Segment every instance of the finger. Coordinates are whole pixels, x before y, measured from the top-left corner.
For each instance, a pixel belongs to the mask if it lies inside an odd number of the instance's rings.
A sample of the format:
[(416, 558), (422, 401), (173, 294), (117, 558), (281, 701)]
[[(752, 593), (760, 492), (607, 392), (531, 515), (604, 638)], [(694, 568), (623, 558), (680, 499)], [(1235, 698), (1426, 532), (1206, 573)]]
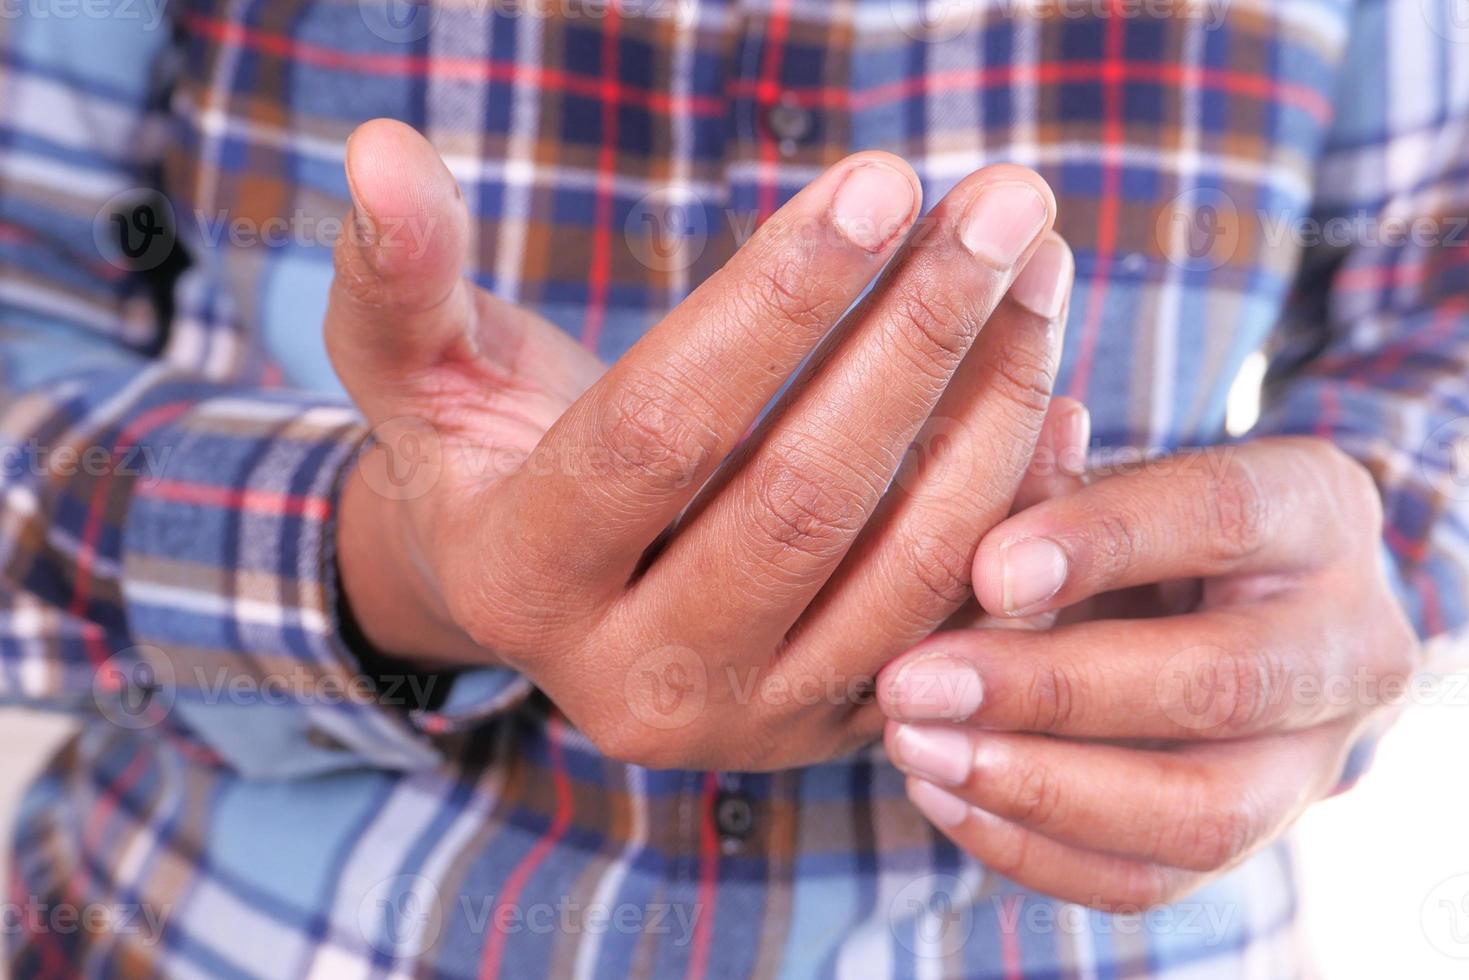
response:
[(1230, 867), (1276, 836), (1333, 786), (1349, 743), (1351, 722), (1341, 722), (1300, 733), (1225, 743), (1191, 744), (1178, 751), (1156, 751), (1030, 735), (989, 732), (958, 725), (888, 725), (885, 742), (890, 760), (907, 775), (934, 783), (974, 806), (1066, 845), (1141, 861), (1209, 873)]
[(467, 258), (469, 218), (456, 183), (433, 147), (410, 127), (392, 120), (374, 120), (358, 128), (347, 143), (346, 168), (354, 207), (334, 251), (335, 270), (324, 327), (327, 348), (341, 380), (354, 401), (374, 423), (393, 411), (394, 393), (414, 372), (469, 351), (474, 312), (471, 290), (460, 273)]
[[(1055, 396), (1052, 400), (1035, 450), (1011, 509), (1012, 514), (1046, 499), (1072, 492), (1084, 485), (1084, 463), (1090, 435), (1090, 414), (1083, 404), (1066, 396)], [(940, 628), (946, 630), (995, 628), (1047, 629), (1053, 624), (1060, 613), (1042, 613), (1032, 617), (993, 617), (987, 614), (971, 594), (958, 609), (944, 621)]]
[[(1043, 633), (1009, 630), (984, 630), (938, 635), (883, 669), (877, 684), (878, 703), (890, 718), (913, 721), (964, 718), (984, 728), (1094, 738), (1226, 739), (1308, 727), (1372, 706), (1370, 698), (1386, 697), (1397, 673), (1374, 674), (1370, 688), (1358, 691), (1351, 671), (1367, 662), (1365, 651), (1386, 643), (1355, 624), (1346, 624), (1322, 602), (1298, 602), (1288, 595), (1237, 611), (1218, 610), (1164, 619), (1080, 623)], [(1349, 685), (1341, 692), (1327, 692), (1326, 684)]]
[(1133, 912), (1176, 900), (1205, 883), (1205, 875), (1080, 849), (1059, 842), (970, 805), (931, 783), (909, 778), (907, 795), (920, 812), (962, 849), (987, 867), (1019, 884), (1057, 898), (1107, 911)]
[[(748, 623), (751, 651), (766, 650), (780, 639), (846, 552), (890, 481), (904, 451), (933, 410), (974, 341), (1052, 221), (1055, 203), (1041, 179), (1019, 167), (991, 168), (966, 180), (934, 208), (922, 240), (906, 247), (891, 271), (817, 356), (731, 468), (676, 536), (640, 586), (655, 604), (714, 562), (708, 587), (723, 600), (723, 615), (707, 625), (722, 636), (729, 622)], [(1032, 434), (1044, 413), (1048, 384), (1044, 357), (1024, 365), (1029, 374), (1012, 391), (1020, 400), (1014, 410), (1034, 416)]]
[(624, 584), (644, 551), (673, 520), (819, 340), (869, 285), (905, 234), (917, 212), (920, 190), (910, 167), (887, 153), (862, 153), (843, 161), (812, 182), (758, 230), (727, 264), (649, 332), (553, 427), (536, 451), (535, 461), (507, 484), (486, 522), (521, 523), (524, 552), (536, 559), (562, 562), (558, 575)]
[(1036, 447), (1011, 507), (1011, 514), (1015, 514), (1048, 500), (1067, 496), (1085, 487), (1085, 465), (1090, 442), (1091, 423), (1090, 412), (1084, 404), (1067, 396), (1055, 396), (1052, 400)]
[(1046, 501), (996, 526), (980, 544), (974, 575), (976, 592), (985, 608), (996, 615), (1013, 615), (1066, 606), (1103, 592), (1172, 579), (1263, 572), (1291, 573), (1322, 567), (1369, 539), (1376, 542), (1377, 491), (1363, 468), (1318, 440), (1264, 440), (1247, 445), (1222, 447), (1155, 461), (1140, 471), (1106, 478), (1070, 495)]
[(971, 596), (970, 571), (980, 536), (1007, 514), (1034, 459), (1047, 414), (1047, 399), (1059, 359), (1065, 300), (1072, 281), (1072, 260), (1066, 244), (1054, 232), (1042, 243), (983, 330), (909, 452), (895, 480), (853, 548), (793, 629), (783, 661), (787, 669), (798, 673), (819, 664), (869, 673), (930, 633)]

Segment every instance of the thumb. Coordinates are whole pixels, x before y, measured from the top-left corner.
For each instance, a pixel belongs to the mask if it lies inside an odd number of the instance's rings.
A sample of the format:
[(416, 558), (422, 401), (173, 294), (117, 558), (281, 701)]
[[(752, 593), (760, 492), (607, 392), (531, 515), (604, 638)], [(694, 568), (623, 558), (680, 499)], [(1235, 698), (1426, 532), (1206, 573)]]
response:
[[(1052, 398), (1031, 462), (1023, 478), (1012, 506), (1012, 514), (1052, 498), (1067, 496), (1087, 485), (1084, 473), (1086, 454), (1090, 440), (1090, 413), (1083, 403), (1064, 396)], [(1032, 630), (1046, 630), (1057, 620), (1057, 613), (1050, 612), (1028, 617), (994, 617), (985, 612), (972, 594), (967, 602), (944, 623), (942, 630), (993, 628)], [(981, 574), (976, 562), (975, 575)]]
[(380, 422), (395, 411), (394, 402), (409, 390), (415, 374), (442, 362), (473, 356), (474, 304), (470, 285), (462, 274), (469, 248), (469, 216), (457, 184), (433, 146), (412, 128), (396, 121), (379, 119), (362, 125), (348, 138), (345, 169), (354, 207), (334, 253), (335, 272), (325, 324), (326, 347), (342, 382), (370, 422)]

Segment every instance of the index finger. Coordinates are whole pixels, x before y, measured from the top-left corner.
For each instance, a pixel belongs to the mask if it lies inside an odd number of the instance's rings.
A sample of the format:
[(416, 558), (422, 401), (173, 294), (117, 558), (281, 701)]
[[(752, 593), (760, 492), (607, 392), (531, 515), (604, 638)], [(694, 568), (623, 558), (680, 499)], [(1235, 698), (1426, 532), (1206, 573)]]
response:
[(1140, 471), (1107, 477), (1066, 496), (1044, 501), (996, 526), (982, 539), (974, 565), (975, 593), (986, 610), (996, 616), (1024, 615), (1064, 608), (1102, 593), (1169, 580), (1265, 572), (1288, 573), (1323, 567), (1357, 542), (1375, 538), (1376, 491), (1362, 469), (1338, 451), (1316, 440), (1283, 439), (1209, 449), (1150, 462)]

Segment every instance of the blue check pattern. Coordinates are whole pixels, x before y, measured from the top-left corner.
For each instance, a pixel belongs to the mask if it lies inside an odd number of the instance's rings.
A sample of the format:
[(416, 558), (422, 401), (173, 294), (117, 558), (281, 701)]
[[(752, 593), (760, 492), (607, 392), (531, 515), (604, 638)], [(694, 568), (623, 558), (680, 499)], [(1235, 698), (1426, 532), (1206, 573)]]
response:
[[(23, 3), (0, 22), (0, 695), (77, 715), (82, 728), (36, 782), (19, 815), (9, 893), (13, 903), (109, 912), (107, 921), (65, 930), (39, 915), (5, 936), (14, 976), (349, 977), (1289, 977), (1303, 972), (1288, 842), (1267, 849), (1181, 904), (1139, 916), (1104, 916), (1029, 892), (967, 859), (918, 817), (877, 748), (812, 769), (762, 775), (647, 771), (605, 759), (522, 679), (502, 672), (458, 676), (430, 709), (367, 686), (338, 626), (332, 551), (337, 487), (364, 435), (330, 371), (321, 341), (333, 224), (347, 209), (342, 143), (360, 121), (393, 115), (428, 134), (460, 181), (475, 222), (474, 278), (504, 298), (532, 307), (611, 360), (736, 248), (744, 216), (760, 219), (847, 151), (881, 146), (911, 160), (931, 202), (975, 167), (1008, 160), (1036, 167), (1053, 185), (1079, 270), (1059, 387), (1093, 409), (1096, 461), (1225, 441), (1227, 393), (1253, 351), (1270, 355), (1265, 410), (1252, 433), (1307, 433), (1332, 439), (1374, 472), (1388, 513), (1383, 558), (1420, 632), (1437, 636), (1465, 621), (1469, 482), (1459, 450), (1469, 403), (1469, 146), (1469, 36), (1451, 0), (1241, 0), (1171, 4), (882, 0), (634, 0), (581, 4), (360, 0), (101, 0), (60, 11)], [(652, 222), (669, 193), (686, 205), (672, 230)]]

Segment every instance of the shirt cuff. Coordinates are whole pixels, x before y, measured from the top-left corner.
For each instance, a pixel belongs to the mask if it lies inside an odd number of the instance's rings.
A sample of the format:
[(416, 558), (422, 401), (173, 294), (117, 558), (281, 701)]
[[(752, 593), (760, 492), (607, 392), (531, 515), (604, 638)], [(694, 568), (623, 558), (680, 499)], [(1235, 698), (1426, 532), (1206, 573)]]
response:
[(415, 770), (439, 764), (443, 746), (434, 738), (482, 723), (524, 699), (530, 683), (512, 671), (490, 668), (437, 679), (453, 686), (436, 711), (421, 710), (421, 676), (405, 677), (400, 689), (367, 678), (340, 635), (335, 592), (335, 521), (341, 483), (366, 435), (353, 410), (281, 394), (207, 397), (147, 435), (160, 465), (135, 484), (123, 526), (124, 597), (133, 657), (149, 666), (154, 714), (194, 736), (245, 776), (296, 777), (362, 767)]

